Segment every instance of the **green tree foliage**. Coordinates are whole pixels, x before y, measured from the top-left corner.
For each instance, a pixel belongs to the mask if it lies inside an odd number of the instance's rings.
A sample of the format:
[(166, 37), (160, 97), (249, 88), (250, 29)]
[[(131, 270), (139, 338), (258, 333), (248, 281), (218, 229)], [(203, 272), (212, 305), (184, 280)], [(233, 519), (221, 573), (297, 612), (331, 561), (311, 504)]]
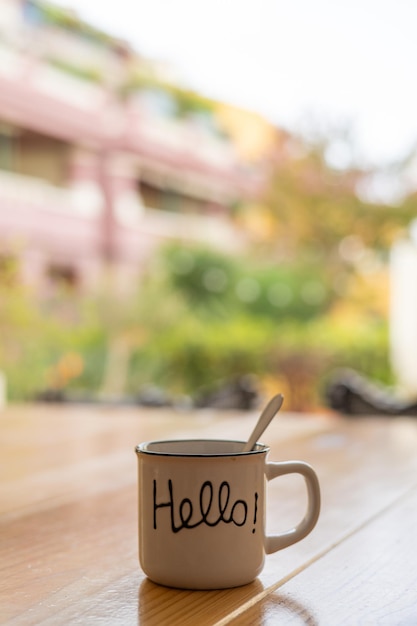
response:
[(313, 318), (327, 310), (333, 298), (331, 288), (321, 263), (311, 263), (307, 265), (299, 262), (277, 263), (258, 261), (251, 255), (237, 258), (207, 248), (176, 245), (171, 245), (163, 250), (162, 259), (169, 284), (182, 295), (198, 316), (204, 319), (231, 319), (243, 313), (248, 316), (268, 318), (274, 321), (289, 319), (302, 321)]
[(343, 238), (354, 233), (364, 245), (377, 251), (386, 251), (401, 231), (405, 229), (417, 212), (417, 198), (408, 197), (394, 206), (386, 203), (368, 202), (361, 199), (359, 191), (373, 175), (372, 171), (360, 169), (352, 166), (344, 169), (331, 168), (326, 158), (332, 139), (322, 140), (310, 145), (296, 141), (293, 137), (285, 136), (279, 143), (271, 170), (270, 182), (263, 199), (264, 206), (273, 218), (273, 226), (270, 232), (270, 248), (279, 250), (287, 259), (296, 258), (323, 257), (336, 264), (339, 260), (338, 247)]

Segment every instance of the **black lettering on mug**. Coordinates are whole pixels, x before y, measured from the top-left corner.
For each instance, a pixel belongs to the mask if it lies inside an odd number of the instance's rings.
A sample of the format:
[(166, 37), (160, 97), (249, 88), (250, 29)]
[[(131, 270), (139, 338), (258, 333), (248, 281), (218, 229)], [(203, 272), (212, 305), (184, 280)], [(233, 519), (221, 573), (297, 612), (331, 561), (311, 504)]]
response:
[[(214, 505), (214, 488), (211, 481), (205, 481), (200, 489), (198, 506), (194, 505), (190, 498), (183, 498), (180, 502), (176, 502), (172, 480), (168, 480), (168, 490), (169, 496), (166, 501), (157, 501), (157, 481), (153, 479), (153, 528), (157, 530), (157, 523), (158, 511), (163, 508), (168, 508), (170, 513), (171, 531), (177, 533), (184, 529), (192, 529), (204, 524), (210, 527), (214, 527), (221, 523), (232, 524), (241, 527), (246, 524), (248, 517), (248, 504), (244, 499), (238, 499), (231, 503), (230, 484), (226, 481), (221, 482), (217, 495), (217, 503)], [(254, 515), (253, 522), (255, 526), (257, 518), (257, 506), (258, 494), (255, 493)]]
[[(254, 498), (255, 499), (254, 506), (254, 518), (253, 522), (254, 526), (256, 526), (257, 516), (258, 496), (258, 493), (256, 492), (255, 491)], [(256, 532), (256, 528), (254, 527), (252, 531), (252, 533), (254, 533)]]

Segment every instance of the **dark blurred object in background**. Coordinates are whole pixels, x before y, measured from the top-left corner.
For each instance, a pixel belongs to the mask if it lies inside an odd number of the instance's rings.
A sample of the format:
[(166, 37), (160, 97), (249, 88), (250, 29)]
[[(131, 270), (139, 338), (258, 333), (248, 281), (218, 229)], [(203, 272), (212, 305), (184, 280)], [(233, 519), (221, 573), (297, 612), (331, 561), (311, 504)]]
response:
[(201, 408), (233, 409), (244, 410), (251, 410), (257, 407), (259, 399), (259, 395), (258, 382), (255, 376), (248, 375), (244, 375), (231, 382), (220, 385), (215, 389), (197, 396), (195, 403), (196, 407)]
[(352, 370), (344, 369), (336, 372), (327, 387), (326, 395), (329, 406), (339, 412), (350, 415), (417, 415), (417, 402), (408, 402), (400, 399), (387, 389), (369, 380)]

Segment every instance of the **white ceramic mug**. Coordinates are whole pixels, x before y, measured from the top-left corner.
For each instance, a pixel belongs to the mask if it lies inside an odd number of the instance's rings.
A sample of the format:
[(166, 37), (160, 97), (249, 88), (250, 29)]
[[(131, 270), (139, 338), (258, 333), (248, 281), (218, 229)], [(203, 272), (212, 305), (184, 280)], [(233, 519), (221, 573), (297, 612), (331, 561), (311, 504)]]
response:
[[(166, 586), (190, 589), (216, 589), (240, 586), (253, 581), (263, 569), (265, 555), (286, 547), (304, 538), (315, 526), (320, 510), (320, 490), (317, 477), (310, 465), (300, 461), (274, 463), (266, 461), (269, 447), (258, 443), (254, 451), (242, 453), (244, 442), (223, 440), (180, 440), (141, 443), (136, 449), (139, 465), (139, 556), (142, 569), (152, 581)], [(303, 520), (294, 528), (278, 535), (265, 536), (265, 493), (266, 481), (289, 473), (299, 473), (305, 478), (307, 489), (307, 511)]]

